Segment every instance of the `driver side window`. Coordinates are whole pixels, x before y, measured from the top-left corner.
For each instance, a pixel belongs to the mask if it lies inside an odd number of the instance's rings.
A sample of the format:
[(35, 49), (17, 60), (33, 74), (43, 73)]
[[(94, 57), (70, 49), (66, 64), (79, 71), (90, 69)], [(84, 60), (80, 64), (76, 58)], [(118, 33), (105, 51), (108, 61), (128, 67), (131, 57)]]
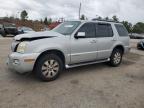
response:
[(87, 39), (88, 38), (95, 38), (95, 24), (93, 23), (86, 23), (83, 25), (82, 26), (78, 31), (77, 33), (80, 32), (84, 32)]

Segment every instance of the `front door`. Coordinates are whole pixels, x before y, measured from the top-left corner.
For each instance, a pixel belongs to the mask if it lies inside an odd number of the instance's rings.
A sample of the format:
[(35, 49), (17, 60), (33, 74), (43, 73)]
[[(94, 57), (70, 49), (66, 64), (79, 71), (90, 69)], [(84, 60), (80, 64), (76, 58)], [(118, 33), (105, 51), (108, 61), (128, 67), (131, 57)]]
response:
[(71, 38), (71, 64), (85, 62), (92, 61), (96, 60), (97, 54), (97, 44), (95, 36), (96, 36), (95, 29), (95, 24), (93, 23), (86, 23), (84, 24), (83, 24), (77, 32), (76, 34), (80, 32), (82, 32), (86, 35), (85, 36), (84, 38), (75, 38), (73, 35)]

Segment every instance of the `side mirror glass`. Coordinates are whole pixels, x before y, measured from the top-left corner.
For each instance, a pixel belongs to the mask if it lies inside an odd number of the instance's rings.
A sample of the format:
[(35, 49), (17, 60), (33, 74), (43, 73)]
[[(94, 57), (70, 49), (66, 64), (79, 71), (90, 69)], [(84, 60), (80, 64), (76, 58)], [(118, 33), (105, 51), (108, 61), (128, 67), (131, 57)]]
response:
[(85, 38), (86, 34), (85, 36), (85, 32), (78, 32), (75, 36), (75, 38)]

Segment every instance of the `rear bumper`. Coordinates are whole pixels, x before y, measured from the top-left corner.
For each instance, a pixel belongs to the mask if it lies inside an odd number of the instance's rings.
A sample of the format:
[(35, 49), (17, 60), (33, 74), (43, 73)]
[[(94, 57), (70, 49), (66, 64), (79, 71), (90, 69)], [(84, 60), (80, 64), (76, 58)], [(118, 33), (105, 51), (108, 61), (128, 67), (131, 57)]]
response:
[(17, 53), (13, 53), (9, 55), (7, 61), (8, 68), (11, 70), (13, 70), (19, 73), (24, 73), (31, 72), (32, 71), (36, 60), (39, 55), (39, 53), (24, 54)]

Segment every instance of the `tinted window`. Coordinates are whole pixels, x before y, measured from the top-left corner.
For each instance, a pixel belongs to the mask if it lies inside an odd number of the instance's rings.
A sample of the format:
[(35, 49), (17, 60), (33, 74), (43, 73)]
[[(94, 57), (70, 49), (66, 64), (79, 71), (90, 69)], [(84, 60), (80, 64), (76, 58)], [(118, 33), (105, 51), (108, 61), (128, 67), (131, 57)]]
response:
[(94, 38), (95, 36), (95, 24), (93, 23), (86, 23), (77, 31), (80, 32), (85, 32), (86, 38)]
[(97, 23), (99, 24), (96, 24), (96, 37), (112, 37), (113, 36), (113, 32), (112, 28), (110, 24), (101, 23)]
[(115, 24), (115, 26), (118, 32), (119, 36), (128, 36), (128, 33), (126, 29), (123, 25), (117, 24)]

